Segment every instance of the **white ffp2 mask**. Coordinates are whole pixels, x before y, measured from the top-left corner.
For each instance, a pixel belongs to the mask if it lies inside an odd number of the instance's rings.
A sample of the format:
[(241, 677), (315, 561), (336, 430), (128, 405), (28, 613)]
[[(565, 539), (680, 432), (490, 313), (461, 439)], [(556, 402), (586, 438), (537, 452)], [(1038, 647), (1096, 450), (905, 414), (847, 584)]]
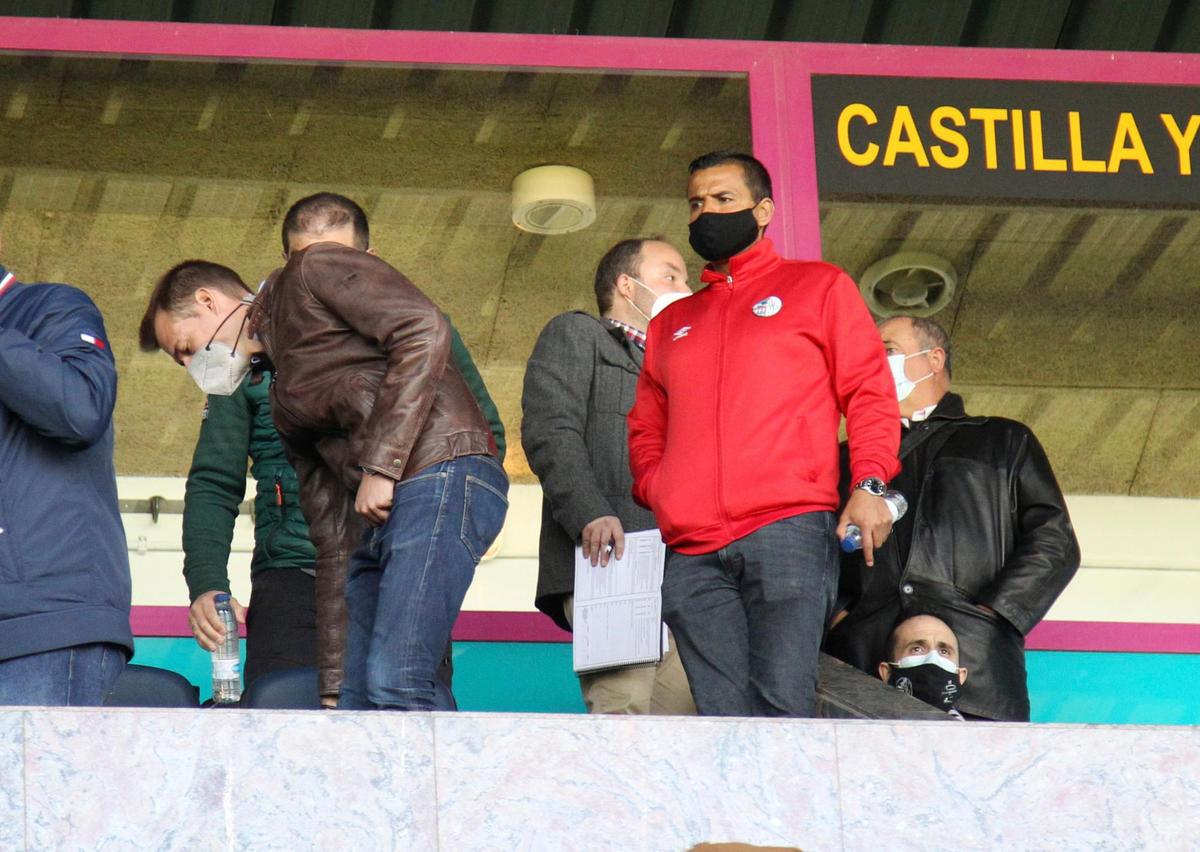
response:
[(672, 292), (657, 294), (652, 288), (632, 276), (628, 276), (634, 283), (650, 292), (655, 298), (648, 317), (631, 299), (626, 299), (633, 308), (649, 322), (670, 304), (693, 295), (689, 292)]
[(187, 368), (189, 374), (205, 394), (224, 396), (232, 395), (250, 370), (251, 358), (236, 349), (248, 318), (244, 315), (233, 347), (215, 340), (215, 336), (236, 310), (252, 303), (252, 298), (247, 298), (220, 323), (205, 347), (193, 354)]

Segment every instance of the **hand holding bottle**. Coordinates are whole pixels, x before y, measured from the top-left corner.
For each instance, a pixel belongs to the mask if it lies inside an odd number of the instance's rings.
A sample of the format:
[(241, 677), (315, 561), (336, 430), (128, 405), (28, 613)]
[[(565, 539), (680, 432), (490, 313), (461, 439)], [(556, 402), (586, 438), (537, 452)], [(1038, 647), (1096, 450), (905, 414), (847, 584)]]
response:
[[(907, 510), (908, 506), (906, 498), (899, 492), (895, 490), (888, 490), (883, 494), (883, 499), (891, 515), (893, 524), (903, 517)], [(850, 553), (863, 547), (863, 541), (862, 532), (858, 525), (851, 523), (846, 526), (845, 534), (841, 541), (841, 547), (844, 552)], [(883, 541), (876, 541), (875, 545), (881, 545)], [(869, 559), (868, 564), (873, 564), (873, 559)]]

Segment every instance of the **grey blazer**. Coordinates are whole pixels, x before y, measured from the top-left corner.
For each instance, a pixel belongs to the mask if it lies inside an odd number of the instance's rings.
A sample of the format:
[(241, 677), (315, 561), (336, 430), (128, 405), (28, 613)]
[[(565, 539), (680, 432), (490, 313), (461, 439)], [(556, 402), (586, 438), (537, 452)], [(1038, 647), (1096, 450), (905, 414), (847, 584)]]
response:
[(644, 354), (619, 330), (584, 312), (570, 312), (553, 318), (539, 336), (527, 366), (522, 397), (522, 443), (532, 471), (540, 478), (544, 496), (539, 548), (539, 571), (535, 605), (566, 630), (562, 599), (573, 592), (574, 552), (585, 526), (598, 517), (615, 514), (627, 532), (655, 528), (655, 517), (632, 500), (626, 416), (632, 406)]

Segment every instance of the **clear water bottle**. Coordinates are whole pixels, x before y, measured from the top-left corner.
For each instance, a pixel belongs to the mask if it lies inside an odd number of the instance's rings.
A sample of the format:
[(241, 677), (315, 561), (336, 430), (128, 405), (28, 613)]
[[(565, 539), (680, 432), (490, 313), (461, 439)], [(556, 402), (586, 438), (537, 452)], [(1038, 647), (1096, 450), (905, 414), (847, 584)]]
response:
[(213, 701), (218, 704), (234, 704), (240, 700), (242, 689), (241, 683), (240, 644), (238, 629), (229, 594), (222, 593), (215, 595), (214, 604), (225, 632), (224, 638), (211, 654), (212, 666), (212, 687)]
[[(887, 490), (883, 496), (891, 514), (893, 523), (897, 522), (906, 513), (908, 506), (906, 498), (899, 492), (895, 490)], [(841, 547), (844, 552), (851, 553), (862, 548), (862, 536), (860, 528), (854, 524), (848, 524), (844, 538), (841, 542)]]

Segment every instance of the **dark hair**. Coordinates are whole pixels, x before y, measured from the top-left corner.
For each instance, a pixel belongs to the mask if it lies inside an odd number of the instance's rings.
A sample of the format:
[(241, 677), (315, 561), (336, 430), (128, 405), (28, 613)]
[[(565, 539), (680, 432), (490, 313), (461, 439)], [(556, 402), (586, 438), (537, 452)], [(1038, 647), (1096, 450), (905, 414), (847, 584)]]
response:
[(348, 223), (353, 225), (355, 248), (365, 250), (370, 246), (368, 221), (364, 211), (356, 202), (344, 196), (329, 192), (321, 192), (300, 199), (291, 206), (283, 220), (281, 233), (284, 255), (289, 254), (289, 239), (291, 235), (298, 234), (322, 235), (331, 230), (339, 228)]
[(765, 198), (773, 198), (772, 184), (770, 174), (762, 163), (752, 155), (730, 150), (720, 150), (705, 154), (693, 160), (688, 167), (689, 176), (699, 171), (733, 163), (741, 166), (745, 182), (755, 204)]
[(139, 345), (142, 352), (154, 352), (160, 348), (155, 333), (155, 319), (160, 312), (180, 314), (191, 313), (196, 290), (203, 288), (218, 290), (232, 297), (240, 299), (252, 292), (235, 271), (221, 264), (200, 260), (187, 260), (171, 268), (157, 282), (151, 294), (148, 306), (139, 326)]
[(594, 279), (594, 287), (598, 310), (602, 316), (612, 309), (617, 278), (622, 274), (639, 277), (643, 247), (648, 242), (664, 242), (663, 236), (654, 236), (625, 239), (619, 242), (607, 251), (598, 264)]

